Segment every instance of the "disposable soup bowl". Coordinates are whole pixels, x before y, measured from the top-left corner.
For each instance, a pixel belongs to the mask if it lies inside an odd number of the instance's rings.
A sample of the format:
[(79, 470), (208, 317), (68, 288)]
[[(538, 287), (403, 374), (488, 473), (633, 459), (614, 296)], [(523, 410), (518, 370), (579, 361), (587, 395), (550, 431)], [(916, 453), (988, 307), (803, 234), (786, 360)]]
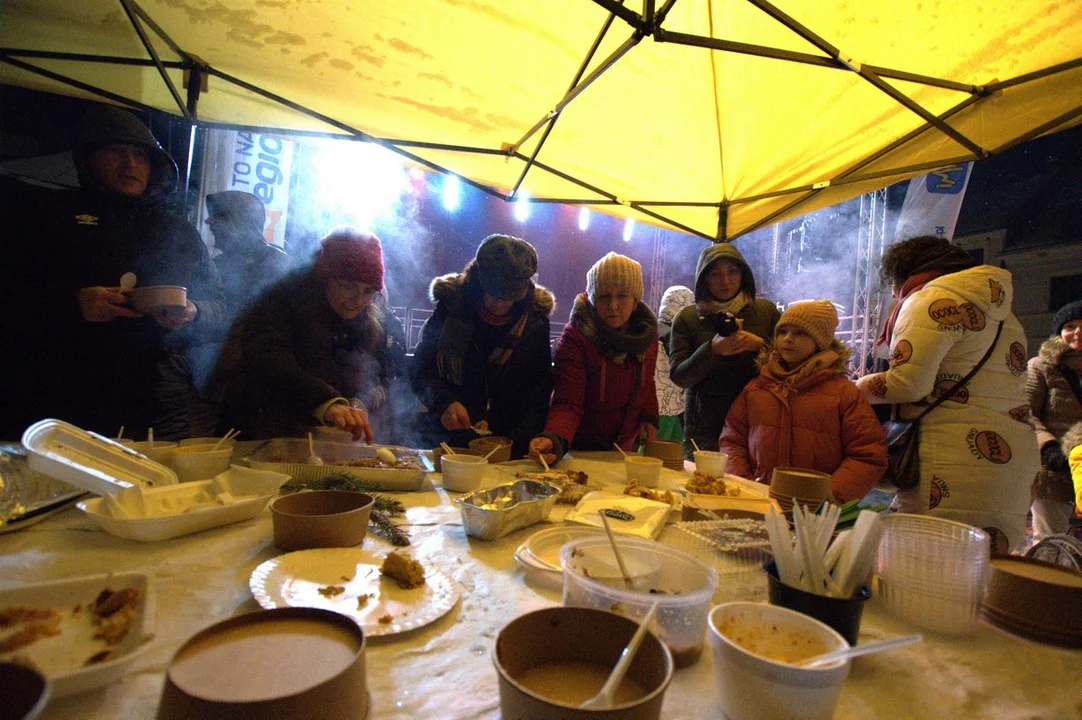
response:
[(745, 602), (729, 602), (717, 606), (710, 612), (709, 625), (715, 675), (721, 708), (729, 720), (828, 720), (832, 718), (842, 684), (849, 672), (849, 660), (840, 660), (813, 668), (801, 667), (795, 663), (824, 653), (850, 647), (841, 635), (820, 621), (798, 612), (774, 605)]
[(185, 308), (187, 301), (186, 288), (181, 286), (165, 285), (155, 285), (135, 288), (127, 291), (133, 308), (138, 312), (146, 313), (160, 307), (179, 308)]
[(487, 436), (474, 439), (469, 442), (469, 448), (478, 452), (483, 456), (487, 456), (488, 463), (498, 463), (510, 461), (513, 442), (511, 438), (500, 436)]
[(178, 446), (178, 443), (167, 441), (141, 441), (131, 443), (128, 447), (146, 456), (151, 460), (167, 467), (172, 467), (172, 450)]
[(518, 720), (572, 720), (580, 718), (619, 718), (625, 720), (652, 720), (660, 717), (663, 698), (673, 674), (673, 659), (665, 645), (651, 632), (645, 636), (618, 691), (614, 707), (603, 710), (584, 710), (577, 706), (596, 694), (636, 630), (637, 622), (603, 610), (577, 607), (551, 607), (525, 614), (509, 622), (498, 633), (493, 651), (493, 661), (498, 674), (501, 713), (503, 718)]
[(712, 451), (695, 451), (694, 455), (695, 461), (696, 471), (714, 477), (724, 477), (728, 459), (728, 455), (724, 453)]
[(628, 482), (635, 481), (642, 486), (652, 488), (657, 486), (660, 478), (660, 473), (664, 462), (659, 458), (632, 455), (628, 455), (625, 459), (625, 469)]
[(350, 547), (363, 543), (375, 498), (369, 495), (350, 491), (330, 490), (316, 490), (285, 495), (274, 500), (271, 504), (274, 544), (280, 549), (289, 551), (313, 548), (340, 547)]
[(172, 467), (181, 482), (197, 481), (210, 479), (228, 470), (233, 451), (233, 446), (224, 443), (216, 448), (214, 444), (203, 444), (181, 445), (171, 450), (172, 456)]
[(441, 463), (444, 489), (455, 492), (471, 492), (480, 488), (488, 461), (482, 457), (471, 455), (445, 455), (441, 459)]
[(695, 664), (702, 652), (710, 601), (719, 581), (717, 571), (689, 554), (666, 545), (648, 540), (618, 536), (617, 542), (632, 582), (627, 587), (616, 563), (609, 540), (605, 536), (583, 538), (563, 545), (559, 553), (564, 573), (563, 600), (565, 606), (589, 607), (611, 611), (637, 621), (642, 618), (655, 601), (658, 605), (654, 628), (660, 638), (668, 647), (678, 668)]

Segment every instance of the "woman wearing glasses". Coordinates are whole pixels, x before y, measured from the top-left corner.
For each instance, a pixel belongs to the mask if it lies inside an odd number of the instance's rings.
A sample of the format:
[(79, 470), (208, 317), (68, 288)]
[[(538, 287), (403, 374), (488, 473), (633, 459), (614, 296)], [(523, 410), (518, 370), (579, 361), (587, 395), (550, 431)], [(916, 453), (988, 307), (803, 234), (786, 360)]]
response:
[(373, 441), (365, 400), (386, 395), (378, 385), (385, 373), (373, 372), (371, 359), (384, 356), (388, 347), (384, 310), (379, 301), (383, 287), (384, 271), (381, 243), (375, 236), (349, 228), (339, 228), (323, 238), (316, 263), (287, 276), (269, 288), (249, 310), (244, 322), (239, 379), (227, 391), (219, 427), (239, 429), (249, 439), (304, 435), (316, 425), (332, 426), (350, 432), (355, 440)]

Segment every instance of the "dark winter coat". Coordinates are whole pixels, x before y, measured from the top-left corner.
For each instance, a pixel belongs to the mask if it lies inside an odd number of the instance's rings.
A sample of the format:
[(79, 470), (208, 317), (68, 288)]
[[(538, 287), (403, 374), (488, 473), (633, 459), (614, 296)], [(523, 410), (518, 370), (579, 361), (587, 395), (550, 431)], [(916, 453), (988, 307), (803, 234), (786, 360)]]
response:
[[(166, 211), (156, 196), (139, 199), (122, 199), (92, 188), (58, 191), (9, 187), (1, 194), (0, 211), (6, 224), (0, 245), (4, 261), (0, 276), (4, 338), (8, 352), (6, 385), (14, 391), (6, 399), (1, 436), (14, 440), (29, 421), (55, 416), (85, 428), (112, 435), (124, 424), (130, 436), (144, 433), (161, 411), (156, 392), (158, 365), (171, 352), (182, 352), (195, 338), (221, 327), (224, 318), (220, 281), (203, 242), (192, 226)], [(167, 331), (148, 317), (137, 319), (119, 318), (105, 323), (82, 320), (75, 295), (80, 288), (94, 286), (116, 287), (125, 272), (135, 272), (139, 286), (163, 284), (184, 286), (199, 311), (194, 322), (183, 330)]]
[[(1053, 336), (1043, 343), (1037, 356), (1029, 360), (1026, 389), (1030, 410), (1029, 422), (1036, 431), (1038, 446), (1042, 448), (1051, 442), (1058, 443), (1071, 427), (1082, 420), (1082, 404), (1074, 393), (1063, 372), (1063, 366), (1070, 356), (1074, 356), (1074, 365), (1080, 365), (1078, 353), (1074, 353), (1059, 336)], [(1070, 472), (1052, 470), (1042, 465), (1042, 469), (1035, 479), (1032, 490), (1034, 497), (1059, 502), (1073, 502), (1074, 492)]]
[(344, 320), (330, 307), (323, 284), (315, 276), (310, 266), (290, 274), (268, 289), (243, 318), (242, 353), (237, 380), (226, 391), (219, 428), (235, 427), (248, 439), (303, 435), (318, 423), (313, 412), (323, 404), (337, 397), (363, 400), (365, 390), (376, 381), (367, 369), (368, 358), (378, 357), (386, 343), (385, 330), (372, 316), (374, 306), (354, 320)]
[(769, 484), (774, 467), (781, 466), (808, 468), (831, 474), (834, 499), (841, 503), (861, 498), (879, 481), (886, 467), (887, 451), (884, 432), (870, 405), (846, 374), (846, 361), (851, 353), (836, 339), (831, 346), (833, 365), (796, 373), (783, 379), (773, 377), (765, 370), (745, 387), (730, 409), (724, 432), (720, 439), (720, 450), (729, 454), (727, 472)]
[[(692, 440), (703, 450), (716, 450), (729, 408), (746, 384), (757, 376), (756, 352), (747, 352), (731, 356), (714, 355), (711, 351), (711, 341), (716, 334), (699, 316), (698, 308), (693, 305), (683, 309), (673, 322), (669, 345), (670, 377), (675, 384), (685, 389), (684, 443), (685, 455), (690, 457), (693, 451)], [(772, 338), (780, 313), (775, 305), (767, 300), (756, 299), (749, 302), (736, 316), (743, 321), (743, 329), (768, 341)], [(729, 243), (716, 243), (707, 249), (696, 270), (696, 288), (704, 282), (705, 273), (714, 261), (725, 259), (746, 269), (745, 275), (750, 277), (750, 270), (737, 249)]]
[[(462, 447), (478, 436), (471, 430), (447, 431), (440, 422), (441, 416), (452, 403), (459, 402), (465, 407), (472, 422), (487, 420), (490, 432), (513, 439), (512, 457), (521, 457), (527, 453), (529, 441), (541, 431), (544, 424), (553, 382), (552, 359), (550, 347), (550, 316), (555, 305), (555, 296), (542, 286), (535, 286), (525, 328), (502, 372), (496, 378), (486, 363), (490, 350), (510, 331), (510, 325), (497, 328), (484, 323), (471, 308), (471, 301), (466, 298), (467, 274), (463, 273), (436, 277), (430, 287), (430, 298), (436, 305), (435, 311), (422, 327), (420, 341), (415, 350), (412, 377), (414, 389), (425, 409), (421, 422), (424, 441), (434, 446), (443, 441), (454, 447)], [(472, 325), (472, 334), (463, 363), (462, 384), (456, 384), (440, 375), (437, 365), (437, 345), (445, 324), (455, 313), (455, 307), (461, 308), (467, 322)]]

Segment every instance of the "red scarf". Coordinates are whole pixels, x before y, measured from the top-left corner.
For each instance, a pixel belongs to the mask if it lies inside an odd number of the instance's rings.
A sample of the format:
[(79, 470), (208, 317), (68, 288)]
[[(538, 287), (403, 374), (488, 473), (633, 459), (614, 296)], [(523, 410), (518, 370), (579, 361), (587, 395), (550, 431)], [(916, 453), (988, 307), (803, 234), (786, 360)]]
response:
[(893, 333), (895, 323), (906, 298), (915, 292), (921, 289), (931, 280), (944, 274), (942, 270), (933, 269), (909, 276), (905, 281), (901, 289), (900, 296), (876, 341), (877, 346), (885, 343), (889, 346)]

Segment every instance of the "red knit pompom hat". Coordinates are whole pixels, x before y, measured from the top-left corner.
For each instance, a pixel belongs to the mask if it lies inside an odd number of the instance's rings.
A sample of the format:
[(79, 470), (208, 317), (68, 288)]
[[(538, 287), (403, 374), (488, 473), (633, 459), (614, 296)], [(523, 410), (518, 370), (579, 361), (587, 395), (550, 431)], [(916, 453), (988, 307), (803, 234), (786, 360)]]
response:
[(384, 269), (381, 245), (377, 236), (350, 228), (342, 228), (331, 231), (321, 242), (321, 250), (315, 266), (315, 274), (320, 280), (336, 279), (366, 283), (381, 290), (383, 289)]

